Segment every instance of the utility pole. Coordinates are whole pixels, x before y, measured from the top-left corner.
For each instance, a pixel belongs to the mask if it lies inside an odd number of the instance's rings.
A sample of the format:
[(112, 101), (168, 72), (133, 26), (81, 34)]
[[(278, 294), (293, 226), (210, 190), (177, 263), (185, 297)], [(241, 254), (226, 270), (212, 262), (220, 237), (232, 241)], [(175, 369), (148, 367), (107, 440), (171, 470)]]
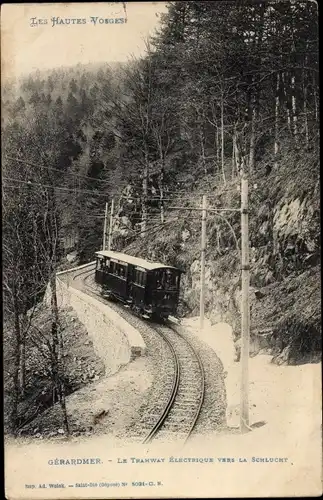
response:
[(103, 239), (103, 250), (104, 252), (106, 246), (106, 242), (107, 224), (108, 206), (108, 203), (106, 203), (105, 206), (105, 213), (104, 222)]
[(108, 244), (108, 250), (111, 250), (112, 238), (113, 223), (114, 211), (114, 199), (113, 197), (111, 204), (110, 214), (109, 227)]
[(201, 284), (200, 297), (200, 329), (203, 330), (204, 326), (204, 317), (205, 295), (205, 261), (206, 239), (206, 224), (207, 204), (207, 200), (206, 195), (203, 195), (202, 202), (202, 220), (201, 243), (201, 275), (200, 280)]
[(240, 431), (245, 433), (250, 430), (249, 423), (249, 355), (250, 333), (250, 317), (249, 294), (250, 271), (249, 266), (249, 238), (248, 215), (248, 181), (246, 175), (242, 172), (241, 185), (241, 267), (242, 271), (241, 278), (241, 352), (240, 356), (241, 372), (240, 416)]

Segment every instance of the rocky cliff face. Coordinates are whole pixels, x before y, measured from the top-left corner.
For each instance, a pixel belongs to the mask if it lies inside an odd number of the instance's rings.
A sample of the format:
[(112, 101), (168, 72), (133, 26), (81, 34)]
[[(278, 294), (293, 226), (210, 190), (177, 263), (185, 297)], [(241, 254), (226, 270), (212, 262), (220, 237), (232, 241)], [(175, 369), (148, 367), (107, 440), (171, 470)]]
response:
[[(319, 283), (320, 253), (319, 183), (310, 163), (299, 163), (296, 170), (283, 172), (281, 176), (274, 173), (268, 178), (261, 177), (257, 182), (257, 189), (250, 188), (249, 232), (250, 236), (250, 298), (252, 335), (262, 335), (263, 342), (269, 345), (273, 353), (281, 352), (289, 346), (292, 350), (285, 359), (297, 359), (297, 353), (320, 349), (320, 287)], [(212, 323), (224, 321), (231, 325), (237, 341), (240, 335), (240, 304), (241, 300), (240, 283), (240, 214), (236, 212), (228, 215), (227, 224), (221, 224), (214, 214), (208, 213), (205, 283), (205, 310)], [(175, 265), (183, 269), (181, 300), (179, 315), (199, 315), (200, 279), (200, 221), (198, 217), (186, 216), (179, 212), (172, 214), (171, 224), (146, 238), (137, 239), (125, 249), (126, 252)], [(239, 195), (227, 195), (231, 185), (227, 185), (225, 190), (220, 187), (214, 197), (221, 206), (239, 206)], [(202, 186), (192, 193), (191, 205), (197, 205), (206, 186)], [(175, 205), (181, 205), (179, 199)]]

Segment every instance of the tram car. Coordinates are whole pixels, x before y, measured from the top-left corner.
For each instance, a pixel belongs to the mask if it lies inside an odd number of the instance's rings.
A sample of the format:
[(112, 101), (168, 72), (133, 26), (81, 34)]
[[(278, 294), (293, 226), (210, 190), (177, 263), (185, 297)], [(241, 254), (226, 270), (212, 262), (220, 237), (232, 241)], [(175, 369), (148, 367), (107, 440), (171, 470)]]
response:
[(96, 252), (96, 260), (95, 281), (102, 286), (102, 295), (116, 299), (124, 303), (130, 307), (137, 313), (146, 318), (155, 319), (167, 319), (170, 315), (175, 316), (179, 300), (180, 280), (182, 271), (174, 267), (165, 265), (160, 263), (155, 263), (118, 252), (104, 250)]

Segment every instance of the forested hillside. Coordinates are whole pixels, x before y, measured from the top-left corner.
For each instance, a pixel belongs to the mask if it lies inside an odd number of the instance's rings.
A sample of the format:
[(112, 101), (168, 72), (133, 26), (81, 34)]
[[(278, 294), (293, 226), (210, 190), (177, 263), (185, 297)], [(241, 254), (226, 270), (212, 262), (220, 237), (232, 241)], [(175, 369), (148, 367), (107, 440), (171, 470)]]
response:
[[(197, 313), (199, 295), (200, 212), (189, 211), (191, 207), (200, 208), (202, 195), (207, 194), (209, 206), (215, 208), (240, 208), (240, 169), (247, 171), (250, 188), (250, 221), (251, 279), (254, 292), (252, 306), (252, 327), (258, 329), (273, 328), (277, 339), (275, 346), (279, 353), (288, 346), (290, 360), (300, 352), (312, 352), (320, 347), (320, 301), (319, 153), (318, 20), (316, 3), (307, 1), (231, 2), (178, 1), (169, 3), (168, 13), (162, 18), (159, 30), (148, 43), (145, 57), (123, 65), (83, 66), (37, 73), (3, 86), (3, 223), (4, 227), (3, 260), (6, 320), (12, 321), (19, 337), (19, 323), (33, 303), (41, 297), (52, 274), (66, 262), (61, 242), (70, 238), (70, 251), (75, 246), (80, 263), (93, 260), (93, 253), (102, 246), (104, 204), (114, 198), (116, 207), (113, 248), (178, 265), (186, 271), (183, 283), (182, 313)], [(225, 211), (208, 215), (207, 238), (207, 312), (213, 320), (226, 319), (239, 335), (240, 239), (240, 213)]]

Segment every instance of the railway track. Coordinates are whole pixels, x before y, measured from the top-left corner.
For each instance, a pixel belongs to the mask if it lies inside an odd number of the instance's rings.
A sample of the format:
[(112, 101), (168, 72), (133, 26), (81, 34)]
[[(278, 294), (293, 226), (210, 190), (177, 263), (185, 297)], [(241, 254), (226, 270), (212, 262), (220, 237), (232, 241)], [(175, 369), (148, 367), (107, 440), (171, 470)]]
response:
[(72, 280), (74, 281), (81, 276), (85, 275), (86, 273), (88, 276), (88, 277), (92, 276), (95, 269), (95, 264), (92, 264), (93, 267), (89, 268), (88, 268), (77, 273), (73, 276)]
[[(150, 332), (154, 336), (162, 339), (165, 347), (164, 363), (169, 366), (161, 391), (149, 409), (142, 417), (140, 423), (140, 431), (143, 443), (148, 443), (153, 440), (166, 441), (171, 438), (185, 443), (192, 433), (198, 421), (203, 404), (205, 391), (205, 378), (203, 365), (198, 352), (187, 338), (175, 331), (171, 324), (157, 324), (148, 322), (136, 316), (136, 320), (140, 321), (140, 325)], [(73, 278), (73, 281), (80, 277), (86, 290), (102, 299), (100, 292), (94, 281), (94, 267), (76, 274)], [(117, 312), (122, 314), (126, 318), (134, 315), (128, 309), (119, 304), (109, 301), (109, 306)]]
[(184, 442), (186, 442), (195, 427), (199, 417), (203, 403), (205, 388), (205, 381), (203, 365), (199, 356), (195, 349), (187, 339), (175, 332), (171, 326), (155, 326), (151, 327), (161, 336), (168, 346), (173, 358), (173, 378), (171, 390), (164, 394), (160, 402), (158, 403), (160, 411), (155, 408), (153, 412), (143, 416), (141, 423), (144, 429), (148, 430), (147, 434), (142, 443), (147, 443), (154, 439), (166, 439), (171, 435)]

